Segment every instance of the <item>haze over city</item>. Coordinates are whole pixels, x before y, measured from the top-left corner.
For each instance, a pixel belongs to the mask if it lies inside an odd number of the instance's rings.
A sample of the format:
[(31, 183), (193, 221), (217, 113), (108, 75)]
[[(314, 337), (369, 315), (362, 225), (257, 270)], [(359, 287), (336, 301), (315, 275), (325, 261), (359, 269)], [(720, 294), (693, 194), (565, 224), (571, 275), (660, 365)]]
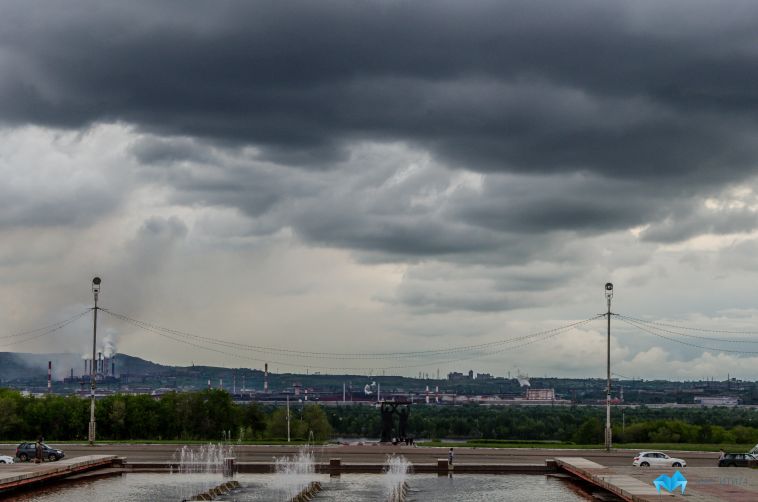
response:
[[(613, 313), (710, 331), (706, 340), (656, 335), (614, 319), (611, 356), (617, 376), (672, 379), (758, 379), (758, 345), (732, 343), (756, 335), (758, 156), (755, 89), (758, 5), (753, 2), (570, 2), (548, 1), (280, 2), (171, 2), (8, 1), (0, 8), (0, 337), (65, 321), (92, 306), (91, 278), (103, 277), (100, 306), (118, 314), (211, 339), (295, 351), (346, 353), (410, 352), (486, 344), (564, 326), (605, 313), (604, 283), (614, 283)], [(475, 369), (501, 376), (520, 369), (534, 376), (600, 377), (605, 374), (605, 322), (602, 318), (520, 347), (505, 344), (460, 363), (436, 356), (409, 364), (347, 356), (326, 362), (279, 353), (245, 353), (204, 343), (185, 344), (103, 313), (98, 333), (114, 350), (165, 364), (262, 368), (268, 359), (274, 372), (337, 371), (350, 368), (407, 375)], [(0, 351), (91, 353), (91, 313), (43, 338), (0, 338)]]

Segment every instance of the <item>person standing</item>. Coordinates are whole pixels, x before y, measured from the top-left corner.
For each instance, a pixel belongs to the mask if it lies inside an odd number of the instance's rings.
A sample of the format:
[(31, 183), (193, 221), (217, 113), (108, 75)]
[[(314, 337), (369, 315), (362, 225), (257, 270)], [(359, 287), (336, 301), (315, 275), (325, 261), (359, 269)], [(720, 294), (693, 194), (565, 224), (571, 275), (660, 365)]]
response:
[(448, 462), (449, 466), (451, 466), (453, 465), (454, 457), (454, 452), (452, 446), (449, 450), (448, 455)]
[(43, 456), (42, 437), (38, 437), (38, 439), (35, 445), (35, 463), (41, 463), (43, 460)]

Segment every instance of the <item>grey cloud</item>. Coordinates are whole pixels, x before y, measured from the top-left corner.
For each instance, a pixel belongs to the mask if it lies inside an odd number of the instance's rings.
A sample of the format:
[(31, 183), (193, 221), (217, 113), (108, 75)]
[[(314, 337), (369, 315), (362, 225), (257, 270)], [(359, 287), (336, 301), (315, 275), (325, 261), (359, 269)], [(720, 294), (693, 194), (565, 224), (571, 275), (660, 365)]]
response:
[[(235, 208), (255, 222), (240, 231), (266, 233), (289, 227), (305, 242), (354, 250), (365, 260), (418, 260), (431, 257), (462, 263), (527, 263), (534, 260), (561, 261), (578, 253), (562, 241), (648, 225), (643, 240), (672, 243), (704, 232), (723, 233), (753, 229), (750, 211), (715, 214), (694, 210), (703, 198), (753, 175), (757, 150), (751, 61), (753, 4), (739, 3), (740, 16), (712, 4), (638, 2), (631, 4), (500, 2), (269, 2), (182, 2), (129, 2), (106, 7), (89, 0), (32, 9), (27, 2), (6, 2), (0, 28), (0, 121), (12, 125), (32, 123), (77, 128), (93, 123), (119, 121), (133, 126), (140, 136), (129, 151), (142, 166), (139, 181), (172, 187), (169, 203), (196, 207), (215, 206)], [(13, 193), (6, 214), (16, 222), (40, 221), (39, 211), (69, 222), (93, 213), (104, 202), (77, 196), (68, 206), (75, 216), (50, 211), (50, 200), (26, 206)], [(429, 152), (431, 166), (399, 180), (393, 180), (414, 157), (406, 152)], [(482, 188), (453, 189), (453, 177), (464, 170), (485, 173)], [(386, 146), (388, 157), (355, 155), (363, 143)], [(388, 146), (400, 143), (408, 149), (399, 153)]]
[(404, 305), (419, 312), (428, 313), (437, 313), (454, 311), (495, 312), (511, 310), (535, 305), (535, 302), (528, 301), (522, 296), (518, 296), (501, 294), (497, 295), (487, 291), (466, 293), (462, 291), (457, 292), (430, 290), (429, 285), (423, 287), (411, 288), (401, 288), (396, 299)]
[[(183, 242), (187, 235), (188, 229), (186, 225), (180, 218), (172, 216), (167, 218), (157, 217), (148, 218), (139, 229), (134, 237), (127, 244), (124, 249), (124, 254), (121, 264), (124, 268), (123, 275), (128, 276), (128, 270), (132, 271), (133, 280), (143, 279), (152, 275), (163, 267), (176, 251), (177, 247)], [(131, 280), (127, 277), (121, 277), (121, 280)]]
[(452, 212), (471, 224), (499, 230), (530, 234), (535, 233), (565, 230), (581, 231), (593, 233), (630, 228), (644, 223), (666, 212), (666, 207), (660, 201), (660, 194), (650, 193), (643, 183), (621, 182), (587, 176), (575, 175), (571, 176), (515, 177), (487, 176), (481, 198), (464, 193), (454, 200)]
[(314, 242), (347, 247), (365, 251), (379, 251), (385, 254), (404, 256), (449, 255), (476, 251), (480, 252), (495, 249), (499, 240), (495, 235), (462, 226), (456, 227), (433, 218), (422, 217), (418, 218), (397, 216), (391, 217), (374, 217), (364, 214), (345, 214), (345, 208), (334, 207), (320, 212), (301, 214), (295, 224), (305, 238)]
[(201, 144), (190, 138), (173, 138), (149, 136), (140, 139), (131, 145), (129, 151), (141, 164), (146, 165), (156, 164), (161, 165), (185, 162), (214, 162), (211, 146)]
[(89, 130), (82, 134), (43, 130), (36, 128), (24, 128), (19, 130), (1, 129), (0, 166), (0, 230), (11, 228), (36, 228), (41, 229), (54, 227), (67, 228), (90, 226), (119, 207), (130, 187), (130, 177), (120, 162), (124, 160), (117, 148), (106, 153), (102, 148), (104, 138), (112, 139), (118, 135), (118, 131)]
[[(755, 131), (755, 104), (752, 26), (758, 7), (744, 2), (730, 9), (704, 2), (614, 4), (546, 2), (374, 2), (226, 2), (221, 6), (204, 2), (134, 2), (105, 8), (99, 3), (84, 0), (63, 5), (54, 2), (32, 9), (27, 2), (6, 2), (0, 33), (3, 71), (0, 81), (1, 120), (10, 123), (37, 123), (78, 127), (91, 122), (121, 120), (161, 134), (197, 136), (258, 146), (263, 155), (278, 162), (320, 167), (345, 158), (344, 146), (356, 140), (401, 140), (417, 143), (457, 166), (484, 171), (556, 172), (587, 170), (607, 176), (646, 177), (693, 184), (739, 176), (753, 170), (754, 142), (739, 131)], [(692, 22), (687, 30), (680, 21), (682, 16), (708, 19), (710, 24)]]
[(28, 191), (14, 190), (10, 187), (0, 188), (0, 227), (20, 227), (87, 226), (98, 220), (101, 216), (103, 211), (108, 211), (114, 208), (118, 203), (118, 199), (108, 192), (104, 192), (92, 186), (85, 186), (66, 188), (58, 185), (47, 190), (41, 187)]
[(704, 200), (696, 199), (678, 201), (665, 218), (653, 222), (639, 235), (645, 241), (668, 243), (679, 242), (699, 235), (706, 234), (720, 235), (750, 232), (758, 228), (758, 212), (748, 207), (730, 208), (707, 208), (704, 204)]
[(434, 261), (417, 265), (405, 274), (395, 296), (383, 300), (391, 304), (401, 304), (417, 312), (434, 313), (452, 311), (495, 312), (534, 307), (561, 297), (563, 288), (582, 275), (581, 267), (559, 266), (544, 262), (523, 263), (508, 266), (454, 265), (440, 261)]
[(738, 242), (722, 250), (719, 254), (718, 261), (719, 269), (723, 271), (728, 270), (737, 270), (747, 272), (758, 272), (758, 243), (754, 241)]

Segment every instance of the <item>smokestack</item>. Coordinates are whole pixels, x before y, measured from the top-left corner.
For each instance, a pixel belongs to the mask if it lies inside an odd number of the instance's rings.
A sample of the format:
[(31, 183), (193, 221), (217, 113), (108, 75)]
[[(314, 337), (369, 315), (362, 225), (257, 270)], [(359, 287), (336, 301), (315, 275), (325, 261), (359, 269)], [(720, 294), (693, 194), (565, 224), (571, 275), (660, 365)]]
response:
[(265, 363), (264, 368), (264, 393), (268, 393), (268, 365), (269, 364)]
[(435, 386), (435, 402), (438, 403), (439, 403), (439, 387), (437, 386)]
[(74, 370), (72, 367), (70, 371), (70, 377), (72, 381), (74, 377)]
[(426, 393), (425, 398), (426, 405), (427, 403), (428, 405), (430, 401), (429, 394), (429, 387), (427, 384), (425, 392)]
[(109, 359), (106, 355), (104, 358), (103, 371), (104, 375), (107, 376), (108, 376), (109, 366)]
[(84, 371), (83, 375), (89, 374), (88, 373), (88, 360), (86, 359), (84, 359)]
[(98, 357), (96, 369), (97, 368), (96, 374), (97, 373), (102, 373), (102, 352), (98, 352)]
[(115, 378), (115, 355), (113, 355), (111, 359), (111, 376)]
[(52, 363), (50, 360), (48, 363), (48, 393), (50, 394), (52, 390), (52, 385), (51, 381), (52, 375)]

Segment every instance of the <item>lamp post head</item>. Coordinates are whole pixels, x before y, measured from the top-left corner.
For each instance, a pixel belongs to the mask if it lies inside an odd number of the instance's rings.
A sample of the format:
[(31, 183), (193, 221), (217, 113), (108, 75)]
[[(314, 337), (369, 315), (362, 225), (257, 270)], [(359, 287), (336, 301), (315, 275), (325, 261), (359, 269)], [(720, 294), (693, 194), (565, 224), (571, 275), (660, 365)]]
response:
[(99, 277), (95, 277), (92, 281), (92, 290), (94, 294), (95, 300), (97, 302), (97, 298), (100, 291), (101, 278)]
[(613, 296), (613, 284), (609, 282), (605, 284), (605, 295), (608, 300), (610, 300)]

